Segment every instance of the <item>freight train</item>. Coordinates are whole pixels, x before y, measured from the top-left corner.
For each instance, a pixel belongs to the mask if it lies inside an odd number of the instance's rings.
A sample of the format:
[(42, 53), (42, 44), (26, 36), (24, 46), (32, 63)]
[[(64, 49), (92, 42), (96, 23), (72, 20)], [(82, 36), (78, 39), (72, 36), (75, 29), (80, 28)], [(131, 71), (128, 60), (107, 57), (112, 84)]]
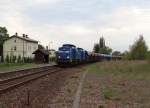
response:
[(69, 44), (66, 44), (62, 45), (62, 47), (59, 47), (58, 51), (56, 53), (56, 61), (58, 65), (75, 65), (85, 63), (90, 63), (95, 62), (102, 61), (106, 60), (109, 61), (113, 59), (118, 59), (121, 57), (113, 57), (110, 55), (103, 54), (99, 54), (91, 52), (89, 52), (81, 48), (77, 48), (75, 45)]

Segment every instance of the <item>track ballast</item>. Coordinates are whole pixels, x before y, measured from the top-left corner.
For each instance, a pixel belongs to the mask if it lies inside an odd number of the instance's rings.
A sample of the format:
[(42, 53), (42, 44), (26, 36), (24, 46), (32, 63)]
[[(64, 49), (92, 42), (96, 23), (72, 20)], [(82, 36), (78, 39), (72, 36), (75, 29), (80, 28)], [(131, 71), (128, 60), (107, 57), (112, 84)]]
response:
[(18, 71), (10, 72), (1, 74), (0, 79), (1, 79), (0, 82), (0, 94), (4, 93), (12, 89), (23, 85), (24, 84), (28, 83), (32, 81), (47, 75), (49, 74), (53, 74), (58, 72), (62, 70), (63, 69), (53, 66), (49, 66), (39, 68), (31, 69), (30, 69)]

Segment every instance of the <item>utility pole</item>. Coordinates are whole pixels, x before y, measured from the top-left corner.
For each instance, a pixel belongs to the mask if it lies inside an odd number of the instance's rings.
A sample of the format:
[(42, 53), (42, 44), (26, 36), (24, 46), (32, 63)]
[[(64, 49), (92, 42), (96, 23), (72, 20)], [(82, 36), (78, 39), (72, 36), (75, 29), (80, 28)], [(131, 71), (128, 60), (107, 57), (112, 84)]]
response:
[[(24, 62), (24, 39), (23, 40), (23, 64)], [(23, 39), (24, 37), (25, 39), (25, 34), (23, 34)]]
[(51, 42), (53, 41), (49, 42), (49, 51), (51, 48), (51, 44), (54, 42)]

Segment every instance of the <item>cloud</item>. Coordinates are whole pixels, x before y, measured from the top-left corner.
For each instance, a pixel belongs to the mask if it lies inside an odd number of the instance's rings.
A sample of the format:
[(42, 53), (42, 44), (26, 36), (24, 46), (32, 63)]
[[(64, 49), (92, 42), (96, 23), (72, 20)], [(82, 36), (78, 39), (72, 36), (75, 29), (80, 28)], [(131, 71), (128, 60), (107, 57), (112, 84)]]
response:
[(108, 10), (107, 8), (106, 10), (108, 2), (101, 0), (100, 2), (96, 0), (90, 1), (86, 4), (85, 0), (81, 2), (72, 0), (71, 1), (65, 0), (20, 0), (22, 1), (14, 0), (13, 2), (9, 0), (0, 1), (0, 14), (1, 12), (0, 22), (1, 26), (6, 26), (8, 29), (10, 34), (12, 35), (17, 31), (20, 35), (24, 33), (28, 34), (32, 38), (39, 40), (42, 44), (47, 45), (53, 40), (53, 48), (57, 49), (60, 46), (64, 43), (72, 43), (80, 47), (82, 47), (88, 50), (92, 50), (93, 44), (99, 40), (99, 37), (103, 35), (105, 37), (107, 45), (112, 47), (115, 50), (119, 50), (123, 51), (128, 49), (129, 45), (132, 44), (139, 34), (143, 34), (149, 46), (150, 46), (149, 30), (150, 24), (150, 8), (145, 8), (139, 4), (135, 6), (133, 3), (127, 2), (125, 6), (121, 5), (117, 7), (118, 6), (111, 4)]

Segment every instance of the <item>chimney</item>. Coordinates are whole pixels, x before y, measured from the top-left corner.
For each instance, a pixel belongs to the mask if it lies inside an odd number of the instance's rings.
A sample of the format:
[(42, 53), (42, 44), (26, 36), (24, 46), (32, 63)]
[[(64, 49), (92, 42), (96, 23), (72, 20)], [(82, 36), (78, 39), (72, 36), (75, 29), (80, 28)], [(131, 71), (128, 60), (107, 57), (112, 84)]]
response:
[(16, 31), (15, 36), (18, 36), (18, 33)]
[(24, 39), (26, 37), (24, 33), (23, 36)]
[(28, 38), (28, 35), (26, 35), (26, 38)]
[(46, 46), (46, 50), (48, 51), (48, 46)]

